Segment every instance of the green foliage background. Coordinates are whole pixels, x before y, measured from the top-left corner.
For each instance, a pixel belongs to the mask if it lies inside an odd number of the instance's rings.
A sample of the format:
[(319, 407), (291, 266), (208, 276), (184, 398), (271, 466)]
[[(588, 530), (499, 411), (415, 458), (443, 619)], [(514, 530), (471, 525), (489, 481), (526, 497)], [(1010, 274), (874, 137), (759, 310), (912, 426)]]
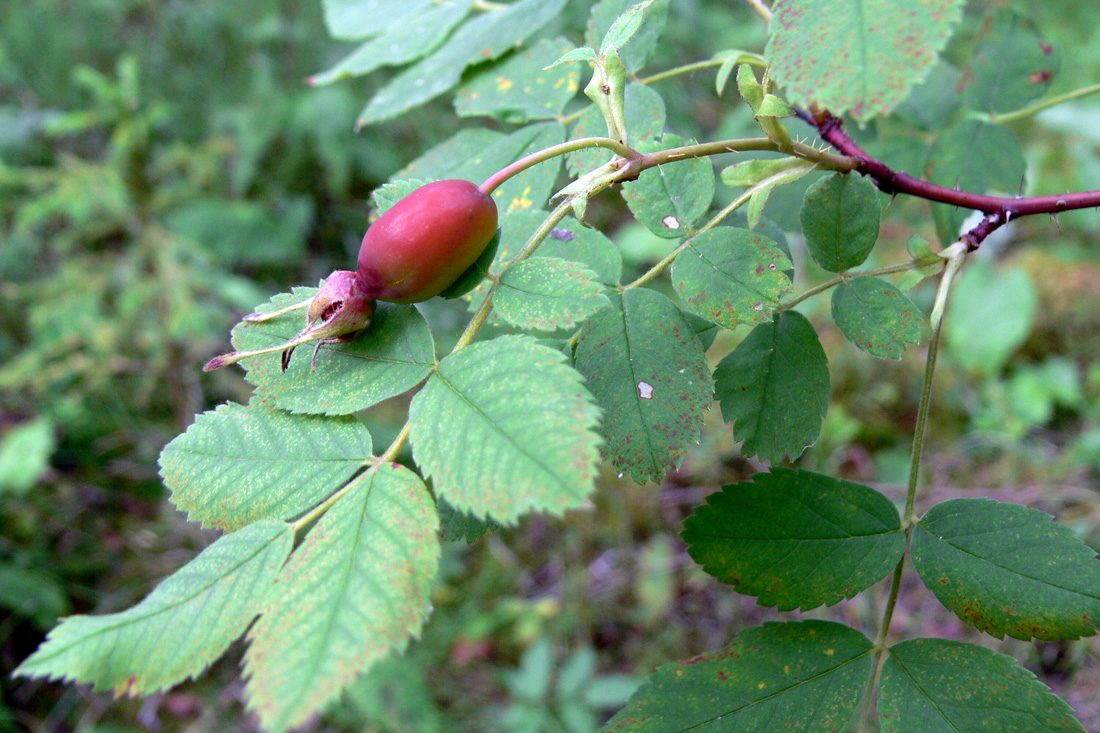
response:
[[(201, 413), (230, 398), (245, 404), (252, 389), (235, 370), (201, 375), (199, 365), (226, 347), (226, 333), (241, 315), (275, 294), (348, 266), (369, 219), (371, 190), (461, 125), (447, 97), (352, 135), (365, 103), (396, 71), (313, 89), (302, 82), (336, 63), (354, 47), (328, 38), (319, 2), (158, 3), (141, 0), (42, 0), (0, 5), (0, 690), (0, 731), (37, 730), (256, 730), (240, 701), (239, 646), (205, 677), (144, 702), (9, 676), (61, 615), (126, 609), (215, 538), (170, 506), (155, 463), (162, 447)], [(679, 536), (686, 514), (719, 486), (747, 480), (760, 466), (742, 457), (716, 407), (700, 419), (700, 441), (660, 485), (639, 486), (607, 468), (591, 508), (568, 513), (566, 522), (534, 516), (474, 543), (446, 544), (423, 639), (352, 686), (317, 730), (577, 730), (619, 704), (637, 679), (666, 661), (719, 648), (765, 613), (694, 567)], [(1095, 548), (1100, 547), (1100, 316), (1100, 214), (1087, 210), (1061, 216), (1061, 233), (1045, 220), (1021, 221), (1011, 248), (965, 272), (952, 307), (972, 317), (950, 321), (930, 440), (931, 487), (970, 487), (1055, 514)], [(821, 437), (797, 465), (901, 494), (921, 367), (919, 355), (907, 352), (899, 363), (867, 359), (826, 326), (829, 304), (815, 302), (804, 314), (818, 327), (830, 366), (832, 394)], [(1100, 105), (1087, 99), (1015, 124), (1027, 160), (1005, 162), (1006, 181), (1026, 162), (1033, 188), (1052, 191), (1100, 186)], [(765, 27), (747, 7), (716, 0), (672, 0), (671, 20), (645, 69), (660, 70), (732, 48), (763, 49)], [(1100, 727), (1100, 653), (1095, 638), (1077, 642), (997, 642), (1069, 701), (1084, 724)], [(659, 84), (669, 128), (688, 140), (753, 134), (752, 112), (729, 89), (718, 99), (710, 70)], [(1100, 11), (1086, 3), (1059, 9), (1020, 2), (1063, 56), (1053, 92), (1100, 78)], [(616, 194), (594, 200), (587, 219), (619, 244), (628, 277), (666, 254), (668, 245), (633, 220)], [(898, 200), (876, 257), (902, 253), (912, 233), (934, 239), (955, 214)], [(971, 640), (976, 635), (932, 603), (905, 606), (899, 620), (909, 638), (924, 633)], [(773, 193), (765, 213), (781, 227), (796, 228), (803, 194), (817, 174)], [(880, 588), (803, 617), (858, 623), (875, 615)], [(363, 414), (377, 445), (389, 444), (408, 406), (398, 396)], [(432, 302), (421, 309), (445, 350), (465, 320), (463, 304)], [(965, 62), (990, 2), (972, 2), (944, 57)], [(855, 132), (870, 151), (905, 169), (912, 157), (907, 146), (886, 147), (891, 120)], [(572, 0), (537, 38), (581, 37), (590, 4)], [(908, 117), (939, 126), (932, 99), (955, 82), (933, 74), (933, 82), (913, 95)], [(909, 294), (926, 311), (932, 294), (925, 284)], [(966, 489), (933, 488), (933, 499), (967, 495)], [(444, 536), (461, 537), (466, 529), (444, 517)], [(474, 109), (460, 93), (458, 113)]]

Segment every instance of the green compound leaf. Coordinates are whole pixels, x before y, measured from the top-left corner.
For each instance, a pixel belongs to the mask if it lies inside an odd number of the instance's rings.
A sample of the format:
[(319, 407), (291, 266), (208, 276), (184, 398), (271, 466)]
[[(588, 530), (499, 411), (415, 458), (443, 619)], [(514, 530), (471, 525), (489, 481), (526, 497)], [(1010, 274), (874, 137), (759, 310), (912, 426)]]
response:
[(482, 72), (460, 87), (455, 98), (455, 110), (461, 116), (487, 115), (511, 123), (519, 123), (539, 119), (556, 118), (579, 89), (580, 71), (577, 64), (561, 65), (548, 70), (544, 70), (573, 46), (566, 40), (558, 38), (553, 40), (542, 40), (499, 65)]
[(417, 474), (396, 464), (383, 464), (364, 476), (323, 515), (291, 557), (268, 594), (260, 598), (265, 611), (248, 635), (250, 645), (243, 660), (247, 676), (246, 695), (251, 709), (257, 712), (265, 729), (280, 733), (296, 726), (337, 696), (354, 678), (391, 653), (400, 652), (418, 632), (430, 610), (429, 592), (439, 561), (438, 518), (431, 496)]
[(502, 320), (517, 327), (542, 331), (552, 331), (572, 327), (593, 313), (610, 304), (594, 274), (581, 264), (556, 258), (534, 257), (518, 263), (504, 272), (494, 296), (493, 306), (496, 313)]
[[(476, 182), (484, 181), (500, 169), (530, 153), (560, 143), (564, 138), (564, 127), (558, 122), (552, 121), (527, 125), (507, 135), (478, 128), (465, 130), (420, 156), (397, 174), (394, 179), (463, 179)], [(494, 191), (492, 196), (501, 214), (511, 210), (542, 207), (549, 196), (560, 169), (560, 157), (534, 166), (511, 178)]]
[(920, 320), (921, 314), (917, 307), (897, 288), (884, 280), (872, 277), (857, 277), (841, 283), (833, 293), (831, 303), (832, 317), (847, 339), (862, 350), (881, 358), (900, 359), (906, 344), (918, 344), (921, 338)]
[(1038, 297), (1035, 286), (1027, 272), (1018, 266), (997, 270), (986, 260), (973, 259), (969, 262), (953, 287), (946, 322), (946, 346), (953, 360), (966, 369), (988, 377), (994, 375), (1004, 366), (1014, 352), (1027, 339), (1038, 308)]
[(414, 458), (426, 475), (431, 477), (436, 492), (461, 511), (511, 524), (526, 511), (545, 511), (557, 514), (585, 503), (594, 486), (599, 439), (595, 431), (598, 413), (577, 372), (564, 364), (564, 354), (523, 336), (504, 336), (464, 348), (443, 359), (437, 371), (412, 400), (409, 413)]
[(613, 46), (617, 49), (628, 73), (636, 71), (644, 66), (647, 59), (655, 48), (666, 25), (669, 0), (645, 0), (636, 4), (631, 0), (601, 0), (592, 7), (585, 35), (585, 41), (589, 46), (600, 49), (601, 53)]
[(714, 374), (716, 398), (720, 401), (723, 419), (734, 422), (733, 431), (735, 439), (744, 441), (741, 453), (776, 462), (788, 456), (793, 460), (817, 439), (827, 407), (830, 387), (827, 359), (813, 326), (805, 317), (794, 311), (784, 311), (770, 323), (760, 324), (728, 355), (720, 362)]
[[(715, 186), (712, 165), (706, 158), (691, 158), (676, 161), (642, 171), (638, 179), (622, 184), (622, 195), (635, 217), (652, 232), (663, 238), (680, 238), (707, 211), (713, 199)], [(646, 153), (683, 146), (684, 139), (667, 132), (659, 143), (650, 141), (634, 146), (641, 152)]]
[(377, 35), (392, 25), (400, 22), (433, 4), (433, 0), (371, 0), (367, 3), (362, 0), (323, 0), (324, 21), (329, 32), (334, 38), (345, 40), (357, 40)]
[[(663, 98), (649, 86), (635, 83), (627, 86), (624, 93), (624, 112), (629, 145), (636, 146), (657, 139), (664, 129), (666, 113)], [(586, 148), (566, 155), (566, 168), (572, 176), (580, 176), (611, 160), (612, 154), (604, 148)], [(570, 140), (591, 137), (606, 137), (608, 133), (607, 125), (597, 105), (589, 105), (581, 115), (571, 133)]]
[(354, 417), (291, 416), (254, 400), (248, 407), (230, 403), (199, 415), (192, 425), (163, 449), (159, 460), (161, 474), (176, 506), (203, 525), (231, 531), (261, 519), (290, 519), (311, 508), (350, 478), (372, 454), (372, 439), (366, 428)]
[(602, 429), (610, 458), (617, 471), (628, 472), (637, 482), (656, 481), (682, 461), (687, 445), (698, 440), (704, 413), (712, 401), (713, 387), (704, 352), (692, 327), (673, 303), (652, 290), (637, 288), (611, 297), (612, 306), (594, 315), (585, 323), (575, 353), (575, 363), (603, 411)]
[[(609, 238), (597, 229), (586, 227), (574, 219), (570, 218), (562, 221), (552, 231), (536, 252), (535, 257), (555, 257), (582, 263), (595, 274), (599, 282), (609, 285), (618, 285), (622, 271), (622, 253)], [(526, 230), (528, 237), (546, 216), (546, 212), (536, 212), (539, 218)], [(526, 242), (526, 235), (522, 241)]]
[[(280, 355), (276, 353), (250, 357), (242, 362), (247, 371), (246, 378), (264, 398), (271, 399), (278, 408), (297, 413), (336, 415), (350, 414), (411, 389), (428, 375), (434, 365), (434, 346), (429, 328), (415, 307), (379, 302), (369, 327), (347, 343), (322, 346), (317, 357), (315, 370), (311, 370), (311, 344), (299, 348), (285, 373), (280, 371)], [(232, 343), (237, 350), (268, 348), (289, 340), (305, 326), (304, 310), (297, 310), (263, 322), (242, 322), (232, 330)], [(292, 294), (277, 295), (256, 311), (265, 314), (308, 299), (317, 291), (313, 288), (294, 288)]]
[(944, 639), (922, 638), (899, 643), (891, 647), (883, 668), (878, 704), (883, 731), (921, 733), (955, 733), (959, 731), (995, 731), (999, 733), (1021, 733), (1070, 731), (1084, 733), (1085, 729), (1074, 717), (1069, 706), (1011, 658), (974, 645)]
[[(995, 124), (969, 118), (943, 131), (929, 152), (927, 167), (929, 180), (939, 185), (975, 193), (994, 191), (1013, 194), (1022, 189), (1026, 171), (1026, 163), (1020, 143), (1012, 131)], [(941, 240), (946, 243), (957, 241), (962, 225), (970, 214), (969, 210), (945, 204), (934, 204), (933, 214)]]
[(464, 70), (471, 66), (495, 59), (514, 48), (556, 16), (566, 0), (520, 0), (502, 9), (484, 13), (463, 24), (438, 50), (401, 72), (376, 94), (361, 113), (357, 125), (362, 126), (395, 117), (447, 91), (457, 85)]
[(437, 505), (440, 521), (440, 538), (445, 541), (454, 541), (461, 540), (469, 544), (475, 542), (489, 532), (501, 529), (501, 525), (491, 520), (478, 518), (458, 510), (443, 499), (438, 499)]
[(672, 271), (672, 281), (677, 292), (690, 309), (713, 322), (731, 329), (742, 323), (757, 323), (770, 317), (779, 305), (781, 296), (792, 288), (786, 272), (792, 267), (789, 259), (775, 242), (757, 233), (731, 227), (715, 227), (689, 240), (688, 246), (675, 260)]
[(773, 78), (785, 88), (788, 100), (799, 106), (817, 105), (839, 115), (848, 113), (861, 122), (889, 113), (932, 68), (961, 16), (963, 0), (920, 0), (903, 4), (890, 0), (777, 0), (773, 6), (774, 16), (769, 26), (770, 36), (765, 52)]
[(854, 715), (872, 666), (872, 643), (858, 631), (837, 623), (817, 620), (791, 623), (770, 623), (741, 632), (727, 648), (659, 668), (602, 731), (609, 733), (720, 733), (771, 733), (777, 729), (821, 733), (841, 731)]
[[(423, 3), (424, 9), (409, 13), (398, 22), (392, 23), (380, 34), (363, 43), (349, 55), (327, 70), (308, 79), (308, 83), (315, 85), (325, 85), (341, 79), (367, 74), (384, 66), (398, 66), (416, 61), (437, 48), (456, 25), (461, 22), (473, 4), (473, 0), (450, 0), (442, 4)], [(361, 7), (369, 3), (357, 2)]]
[(400, 200), (431, 181), (416, 179), (403, 179), (386, 183), (376, 188), (370, 195), (377, 215), (381, 215)]
[(988, 22), (991, 26), (990, 37), (977, 51), (966, 68), (964, 77), (967, 81), (964, 94), (965, 103), (973, 109), (985, 112), (1004, 113), (1021, 108), (1045, 94), (1061, 66), (1061, 55), (1039, 35), (1031, 21), (1012, 11), (1000, 9), (993, 12)]
[(201, 674), (248, 626), (264, 608), (263, 598), (291, 550), (294, 533), (286, 523), (264, 520), (222, 537), (164, 581), (138, 605), (121, 612), (98, 616), (75, 615), (62, 620), (36, 652), (16, 669), (15, 676), (52, 678), (92, 684), (95, 690), (113, 690), (116, 695), (147, 695)]
[(773, 468), (770, 473), (755, 473), (753, 481), (724, 486), (721, 492), (713, 494), (685, 521), (683, 535), (691, 558), (713, 577), (736, 586), (737, 592), (758, 597), (758, 603), (787, 611), (797, 608), (806, 610), (850, 598), (885, 577), (896, 566), (905, 549), (906, 540), (896, 508), (888, 498), (866, 486), (807, 471)]
[(1071, 639), (1094, 634), (1100, 623), (1100, 563), (1094, 551), (1075, 537), (1071, 529), (1053, 522), (1051, 515), (1035, 510), (982, 498), (948, 500), (931, 508), (913, 530), (912, 557), (923, 582), (941, 602), (971, 626), (1000, 638), (1005, 634), (1015, 638), (1052, 640)]
[(835, 174), (812, 184), (806, 192), (800, 216), (807, 247), (814, 260), (823, 268), (831, 272), (841, 272), (861, 264), (871, 251), (878, 237), (881, 213), (877, 189), (869, 179), (858, 175)]

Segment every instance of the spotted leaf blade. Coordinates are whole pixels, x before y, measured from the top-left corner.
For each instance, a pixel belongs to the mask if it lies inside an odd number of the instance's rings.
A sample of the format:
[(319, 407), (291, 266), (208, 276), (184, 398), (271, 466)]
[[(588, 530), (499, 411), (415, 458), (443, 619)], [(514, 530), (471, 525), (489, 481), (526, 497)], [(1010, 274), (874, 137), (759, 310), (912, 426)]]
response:
[(14, 671), (18, 677), (45, 677), (92, 684), (95, 690), (113, 690), (116, 694), (147, 695), (200, 675), (241, 634), (264, 608), (262, 600), (291, 550), (293, 532), (287, 523), (262, 521), (222, 537), (164, 581), (136, 606), (121, 612), (97, 616), (77, 615), (62, 620), (41, 646)]
[(928, 733), (954, 733), (958, 731), (995, 731), (1006, 733), (1029, 733), (1033, 731), (1084, 733), (1085, 729), (1074, 717), (1069, 706), (1030, 672), (1018, 666), (1012, 658), (978, 646), (945, 639), (923, 638), (899, 643), (891, 647), (883, 667), (878, 706), (883, 730)]
[(758, 603), (787, 611), (797, 608), (807, 610), (850, 598), (885, 577), (897, 565), (907, 542), (895, 507), (889, 499), (869, 487), (807, 471), (773, 468), (770, 473), (755, 473), (753, 481), (724, 486), (720, 492), (713, 494), (685, 522), (683, 535), (690, 555), (711, 576), (736, 586), (738, 592), (758, 597)]
[(603, 410), (602, 429), (613, 466), (638, 481), (658, 480), (682, 461), (688, 444), (697, 442), (705, 411), (712, 402), (713, 387), (704, 352), (692, 327), (673, 303), (653, 290), (637, 288), (611, 297), (611, 306), (595, 314), (585, 323), (575, 353), (575, 364)]
[[(346, 343), (322, 346), (318, 353), (315, 370), (311, 368), (311, 344), (298, 348), (285, 373), (280, 370), (280, 355), (276, 353), (251, 357), (243, 361), (247, 380), (257, 387), (258, 393), (279, 408), (295, 413), (346, 415), (364, 409), (410, 389), (426, 377), (434, 365), (434, 344), (427, 323), (413, 306), (379, 302), (369, 327)], [(267, 348), (286, 342), (305, 326), (304, 310), (298, 310), (261, 322), (243, 321), (232, 330), (232, 343), (239, 351)], [(311, 298), (317, 291), (313, 288), (295, 288), (292, 294), (279, 294), (256, 310), (261, 313), (271, 312)]]
[(838, 115), (849, 113), (860, 122), (888, 114), (932, 68), (961, 16), (964, 0), (917, 0), (900, 4), (893, 0), (777, 0), (773, 6), (774, 16), (769, 26), (770, 36), (765, 52), (774, 80), (781, 85), (791, 103), (804, 107), (815, 105)]
[[(663, 238), (678, 238), (689, 232), (691, 228), (708, 209), (714, 196), (714, 173), (710, 162), (704, 158), (689, 158), (642, 171), (637, 180), (626, 182), (621, 190), (625, 201), (638, 220), (653, 233)], [(659, 143), (650, 142), (636, 147), (642, 152), (652, 152), (681, 146), (685, 143), (682, 138), (670, 133), (664, 135)]]
[(172, 501), (192, 519), (229, 532), (259, 519), (290, 519), (315, 505), (351, 477), (372, 454), (371, 436), (361, 422), (352, 417), (294, 416), (254, 401), (247, 407), (230, 403), (199, 415), (187, 431), (169, 443), (160, 454), (160, 470), (166, 486), (172, 493)]
[(735, 439), (744, 441), (741, 452), (775, 462), (788, 457), (795, 458), (817, 439), (826, 410), (830, 389), (827, 359), (813, 326), (804, 316), (794, 311), (784, 311), (770, 323), (760, 324), (728, 355), (720, 362), (715, 372), (716, 397), (720, 401), (723, 418), (734, 423), (733, 430)]
[(920, 311), (900, 290), (884, 280), (871, 277), (857, 277), (841, 283), (832, 294), (831, 310), (834, 321), (848, 340), (864, 351), (881, 358), (900, 359), (906, 345), (919, 343), (921, 338), (920, 322), (921, 316)]
[(461, 511), (511, 524), (528, 511), (544, 511), (556, 514), (583, 505), (594, 488), (599, 439), (595, 429), (598, 412), (576, 371), (568, 367), (563, 354), (528, 337), (505, 336), (463, 348), (441, 361), (438, 370), (412, 400), (409, 414), (414, 460), (431, 479), (436, 492)]
[(542, 331), (552, 331), (573, 327), (591, 314), (607, 306), (609, 302), (603, 288), (596, 280), (596, 275), (579, 263), (548, 257), (534, 257), (518, 263), (507, 270), (501, 278), (493, 303), (496, 314), (507, 323), (521, 328)]
[(520, 123), (538, 119), (556, 118), (579, 89), (581, 64), (564, 64), (548, 70), (543, 69), (573, 47), (568, 41), (558, 38), (553, 40), (544, 39), (499, 65), (481, 72), (459, 88), (455, 98), (455, 110), (459, 116), (485, 115), (513, 123)]
[(776, 242), (752, 231), (730, 227), (717, 227), (695, 236), (673, 264), (672, 283), (688, 308), (713, 322), (731, 329), (742, 323), (754, 324), (771, 317), (783, 294), (790, 291), (791, 283), (786, 273), (793, 265)]
[(841, 731), (855, 714), (872, 666), (872, 643), (856, 630), (834, 622), (806, 621), (790, 623), (772, 623), (742, 631), (727, 648), (659, 668), (602, 731), (609, 733), (727, 733), (771, 733), (778, 729), (827, 733)]
[(1049, 514), (1012, 504), (977, 498), (948, 500), (931, 508), (914, 528), (911, 551), (916, 569), (925, 584), (942, 603), (973, 627), (1000, 638), (1006, 634), (1014, 638), (1054, 640), (1071, 639), (1095, 634), (1100, 620), (1100, 561), (1093, 550), (1075, 537), (1071, 529), (1054, 522)]
[(281, 733), (300, 724), (340, 694), (348, 684), (377, 661), (404, 649), (411, 637), (417, 635), (430, 610), (429, 592), (439, 561), (438, 518), (433, 500), (419, 477), (408, 469), (394, 464), (386, 464), (365, 475), (323, 515), (289, 559), (269, 593), (262, 600), (264, 613), (248, 635), (250, 645), (243, 660), (247, 676), (246, 695), (250, 708), (257, 712), (266, 730)]

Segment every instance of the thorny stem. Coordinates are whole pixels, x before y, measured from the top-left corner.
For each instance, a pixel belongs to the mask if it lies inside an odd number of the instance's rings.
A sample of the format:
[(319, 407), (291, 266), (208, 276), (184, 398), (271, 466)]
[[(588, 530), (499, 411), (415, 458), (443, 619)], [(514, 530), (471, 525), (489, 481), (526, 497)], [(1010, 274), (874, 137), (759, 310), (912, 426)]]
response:
[(778, 310), (788, 310), (809, 298), (839, 285), (845, 281), (859, 277), (869, 277), (892, 274), (916, 269), (942, 261), (941, 257), (937, 256), (924, 259), (916, 259), (901, 263), (867, 270), (846, 272), (807, 290), (780, 305)]

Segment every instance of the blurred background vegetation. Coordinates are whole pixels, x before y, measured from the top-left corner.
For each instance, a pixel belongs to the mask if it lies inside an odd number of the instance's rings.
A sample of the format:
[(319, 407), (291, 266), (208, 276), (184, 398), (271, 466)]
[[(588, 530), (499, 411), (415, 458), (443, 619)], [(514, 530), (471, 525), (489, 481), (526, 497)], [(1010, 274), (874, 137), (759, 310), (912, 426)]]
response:
[[(130, 606), (212, 539), (174, 511), (157, 476), (156, 455), (202, 411), (228, 399), (246, 402), (250, 389), (233, 369), (204, 375), (199, 366), (227, 347), (230, 326), (271, 294), (349, 266), (369, 218), (368, 193), (404, 164), (460, 127), (446, 101), (354, 134), (355, 117), (386, 74), (312, 90), (302, 82), (349, 52), (325, 32), (319, 1), (32, 0), (0, 4), (0, 691), (0, 731), (255, 731), (241, 702), (237, 646), (202, 679), (146, 700), (119, 700), (71, 686), (9, 678), (62, 614), (116, 611)], [(697, 571), (678, 536), (684, 516), (711, 491), (763, 468), (742, 458), (715, 410), (697, 449), (662, 485), (639, 487), (607, 474), (591, 509), (556, 521), (532, 516), (519, 527), (447, 546), (431, 624), (404, 658), (387, 661), (355, 686), (315, 730), (430, 731), (446, 730), (589, 731), (656, 665), (718, 647), (769, 613)], [(928, 485), (936, 498), (977, 492), (1052, 512), (1100, 548), (1100, 214), (1082, 211), (1059, 220), (1024, 220), (967, 271), (956, 293), (930, 439)], [(870, 360), (825, 329), (834, 393), (822, 438), (798, 463), (902, 495), (922, 364), (916, 348), (899, 364)], [(1031, 191), (1051, 192), (1100, 187), (1100, 101), (1086, 99), (1011, 125), (1027, 150)], [(987, 8), (1010, 5), (1030, 13), (1064, 58), (1055, 93), (1100, 81), (1100, 6), (974, 2), (951, 49), (961, 62)], [(765, 28), (749, 10), (722, 0), (676, 0), (654, 70), (698, 60), (728, 48), (762, 49)], [(986, 638), (985, 643), (1014, 655), (1069, 701), (1089, 730), (1100, 730), (1100, 648), (1095, 640), (1034, 645)], [(715, 98), (711, 71), (658, 84), (667, 103), (670, 129), (699, 140), (751, 135), (751, 115), (731, 97)], [(636, 269), (666, 254), (668, 245), (631, 223), (614, 196), (605, 196), (592, 208), (592, 220), (615, 237)], [(934, 237), (926, 205), (897, 200), (890, 209), (877, 264), (901, 259), (910, 234)], [(974, 637), (913, 583), (898, 620), (906, 633)], [(809, 615), (873, 625), (883, 593), (875, 592)], [(397, 398), (363, 415), (378, 444), (385, 444), (404, 419), (405, 401)], [(424, 310), (444, 342), (464, 321), (460, 305), (428, 303)], [(796, 221), (800, 189), (776, 193), (767, 213), (781, 225)], [(588, 3), (577, 0), (547, 34), (576, 33), (587, 17)], [(810, 285), (818, 276), (793, 241), (800, 275)], [(872, 146), (896, 124), (889, 120), (861, 133)], [(932, 294), (927, 283), (913, 293), (926, 307)], [(733, 344), (725, 338), (710, 352), (718, 358)], [(920, 138), (920, 129), (900, 121), (894, 126)]]

